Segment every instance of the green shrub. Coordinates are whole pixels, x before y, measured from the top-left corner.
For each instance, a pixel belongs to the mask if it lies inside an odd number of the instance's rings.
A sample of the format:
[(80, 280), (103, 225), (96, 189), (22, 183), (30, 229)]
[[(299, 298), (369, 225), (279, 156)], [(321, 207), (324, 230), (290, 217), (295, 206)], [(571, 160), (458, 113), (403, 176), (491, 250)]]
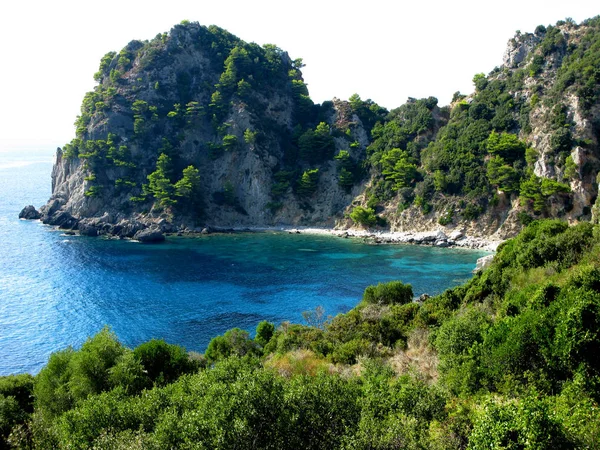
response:
[(373, 227), (377, 222), (377, 218), (373, 209), (371, 208), (365, 208), (361, 206), (356, 206), (350, 214), (350, 217), (353, 221), (356, 224), (367, 227)]
[(146, 374), (152, 382), (160, 385), (167, 384), (172, 382), (185, 373), (192, 373), (198, 368), (194, 361), (190, 359), (184, 348), (176, 345), (168, 344), (163, 340), (153, 339), (140, 345), (134, 349), (133, 354), (139, 361), (143, 367)]
[(266, 321), (261, 321), (258, 325), (256, 329), (256, 335), (254, 339), (255, 342), (262, 347), (266, 346), (274, 335), (275, 327), (273, 323)]
[(227, 331), (224, 335), (215, 337), (210, 341), (206, 351), (205, 356), (209, 362), (213, 363), (219, 360), (225, 359), (233, 355), (240, 357), (247, 355), (255, 355), (258, 351), (256, 344), (249, 336), (248, 332), (238, 328), (234, 328)]
[(370, 346), (369, 340), (361, 339), (355, 339), (344, 343), (337, 345), (331, 355), (331, 359), (334, 363), (349, 364), (354, 364), (358, 361), (358, 357), (367, 353)]
[(386, 283), (379, 283), (374, 286), (368, 286), (365, 290), (363, 296), (363, 300), (365, 303), (378, 304), (406, 304), (412, 302), (413, 296), (412, 286), (409, 284), (404, 284), (399, 281), (393, 281)]

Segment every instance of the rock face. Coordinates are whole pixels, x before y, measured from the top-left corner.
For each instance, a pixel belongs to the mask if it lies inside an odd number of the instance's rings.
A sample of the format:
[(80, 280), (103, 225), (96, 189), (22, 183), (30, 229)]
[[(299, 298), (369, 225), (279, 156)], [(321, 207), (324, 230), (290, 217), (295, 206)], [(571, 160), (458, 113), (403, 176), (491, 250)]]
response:
[[(591, 96), (574, 81), (562, 87), (559, 72), (571, 70), (563, 64), (583, 40), (600, 40), (587, 34), (591, 28), (567, 23), (518, 35), (509, 41), (502, 66), (476, 82), (477, 91), (469, 97), (458, 96), (450, 107), (439, 108), (435, 98), (412, 100), (389, 113), (372, 102), (355, 97), (313, 105), (301, 75), (302, 64), (277, 47), (248, 44), (221, 29), (184, 23), (148, 42), (132, 41), (119, 53), (111, 52), (102, 59), (95, 89), (84, 97), (75, 140), (58, 150), (52, 174), (52, 197), (40, 211), (43, 222), (91, 236), (108, 234), (128, 238), (194, 230), (288, 225), (350, 228), (358, 225), (349, 216), (358, 205), (377, 215), (378, 230), (412, 233), (431, 232), (413, 241), (443, 247), (466, 241), (464, 236), (502, 240), (519, 232), (524, 217), (561, 217), (572, 222), (590, 219), (597, 199), (600, 152), (598, 146), (599, 96)], [(526, 156), (489, 152), (485, 141), (492, 132), (514, 135), (528, 147)], [(457, 135), (472, 133), (466, 140), (480, 139), (475, 155), (443, 155), (447, 129), (454, 127)], [(500, 155), (505, 178), (514, 180), (507, 189), (491, 181), (490, 161)], [(531, 175), (539, 190), (525, 202), (519, 190)], [(467, 175), (452, 168), (452, 159), (474, 159)], [(34, 207), (26, 207), (22, 217), (37, 218)], [(468, 145), (456, 139), (455, 150)], [(459, 128), (460, 120), (471, 125)], [(385, 128), (393, 120), (397, 126)]]
[[(52, 176), (52, 196), (43, 213), (43, 222), (67, 228), (80, 227), (81, 234), (92, 235), (110, 233), (129, 236), (126, 223), (140, 223), (147, 227), (165, 219), (177, 230), (196, 227), (199, 223), (223, 227), (262, 226), (281, 224), (314, 224), (333, 227), (360, 188), (342, 188), (337, 182), (339, 166), (331, 157), (342, 149), (347, 149), (351, 138), (359, 144), (351, 149), (352, 158), (364, 159), (368, 136), (358, 117), (343, 115), (349, 109), (348, 102), (334, 101), (315, 115), (299, 70), (284, 51), (271, 47), (262, 48), (246, 43), (220, 29), (208, 29), (197, 24), (177, 25), (170, 33), (148, 43), (132, 42), (119, 55), (107, 54), (96, 77), (100, 84), (84, 100), (77, 139), (58, 150)], [(157, 169), (157, 158), (162, 152), (170, 157), (170, 207), (159, 205), (153, 195), (147, 195), (148, 176)], [(298, 155), (298, 137), (293, 137), (294, 130), (300, 128), (310, 134), (320, 122), (326, 123), (328, 158)], [(175, 188), (184, 168), (191, 165), (199, 169), (198, 198), (191, 200), (178, 197)], [(301, 196), (296, 190), (304, 171), (317, 169), (312, 191)], [(333, 138), (332, 131), (336, 124), (353, 130), (343, 138)], [(98, 218), (106, 215), (111, 219), (98, 224)]]
[(530, 33), (522, 34), (519, 33), (508, 42), (506, 50), (503, 57), (503, 65), (508, 68), (517, 68), (530, 54), (535, 47), (540, 41), (540, 37)]
[(24, 207), (20, 213), (19, 214), (19, 218), (22, 219), (33, 220), (37, 220), (41, 218), (41, 213), (38, 211), (36, 209), (33, 205), (29, 205), (25, 207)]

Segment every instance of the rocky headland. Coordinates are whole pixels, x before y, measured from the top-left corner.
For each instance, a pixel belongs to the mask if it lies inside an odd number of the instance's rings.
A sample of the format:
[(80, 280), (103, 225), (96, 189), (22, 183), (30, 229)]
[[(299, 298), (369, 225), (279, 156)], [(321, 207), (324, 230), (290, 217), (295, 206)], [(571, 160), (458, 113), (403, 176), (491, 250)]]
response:
[(149, 41), (133, 41), (120, 51), (107, 53), (94, 76), (99, 85), (84, 98), (74, 140), (58, 150), (52, 176), (52, 197), (39, 211), (29, 205), (19, 216), (90, 236), (105, 235), (156, 243), (170, 233), (188, 235), (211, 229), (270, 229), (324, 230), (332, 234), (367, 238), (377, 243), (407, 243), (492, 249), (499, 242), (518, 233), (522, 226), (535, 218), (556, 217), (572, 222), (597, 220), (600, 118), (597, 81), (582, 69), (594, 51), (587, 43), (595, 37), (593, 27), (561, 21), (555, 26), (517, 35), (509, 41), (502, 65), (487, 75), (474, 76), (475, 91), (469, 95), (455, 94), (451, 105), (439, 107), (435, 98), (413, 99), (389, 112), (373, 102), (354, 95), (347, 101), (337, 99), (318, 105), (311, 101), (301, 73), (302, 59), (293, 60), (280, 48), (247, 43), (217, 27), (183, 23)]

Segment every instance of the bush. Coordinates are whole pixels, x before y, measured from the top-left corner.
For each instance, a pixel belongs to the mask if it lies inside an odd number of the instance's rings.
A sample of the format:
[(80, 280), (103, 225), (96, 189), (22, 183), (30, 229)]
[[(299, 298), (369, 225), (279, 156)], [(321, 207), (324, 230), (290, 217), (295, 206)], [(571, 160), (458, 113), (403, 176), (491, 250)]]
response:
[(365, 227), (370, 227), (374, 226), (377, 222), (377, 218), (373, 209), (371, 208), (365, 208), (361, 206), (356, 206), (350, 214), (350, 218), (352, 219), (354, 223)]
[(368, 286), (365, 290), (363, 296), (363, 302), (373, 304), (406, 304), (412, 302), (413, 296), (412, 286), (409, 284), (404, 284), (399, 281), (392, 281), (387, 283), (380, 283), (375, 286)]
[(212, 363), (222, 359), (225, 359), (233, 355), (240, 357), (247, 355), (254, 355), (258, 353), (257, 344), (249, 337), (249, 333), (246, 331), (238, 328), (234, 328), (227, 331), (224, 335), (213, 338), (208, 345), (205, 355), (208, 361)]
[(261, 321), (258, 325), (256, 329), (256, 335), (254, 341), (262, 347), (266, 346), (273, 336), (275, 329), (274, 324), (270, 322), (266, 321)]
[(503, 403), (491, 400), (486, 403), (482, 412), (478, 416), (475, 421), (473, 430), (469, 440), (469, 449), (497, 448), (556, 449), (574, 448), (573, 444), (568, 441), (563, 428), (556, 420), (544, 401), (534, 397), (529, 397), (520, 402), (508, 402)]
[(190, 359), (184, 348), (176, 345), (167, 344), (164, 340), (153, 339), (138, 346), (133, 352), (134, 356), (139, 360), (149, 378), (152, 382), (160, 385), (170, 383), (177, 379), (181, 375), (194, 372), (197, 368), (196, 363)]

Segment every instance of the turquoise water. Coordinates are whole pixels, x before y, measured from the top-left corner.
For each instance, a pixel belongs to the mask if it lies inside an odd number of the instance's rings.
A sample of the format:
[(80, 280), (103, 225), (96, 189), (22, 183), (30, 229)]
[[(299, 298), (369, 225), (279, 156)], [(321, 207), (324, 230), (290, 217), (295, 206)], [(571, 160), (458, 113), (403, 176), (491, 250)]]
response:
[(329, 237), (267, 233), (205, 236), (198, 238), (171, 238), (163, 245), (145, 245), (133, 242), (69, 236), (39, 223), (17, 220), (18, 211), (26, 204), (42, 205), (49, 198), (52, 151), (30, 151), (26, 153), (0, 152), (0, 375), (21, 372), (37, 372), (45, 363), (50, 353), (70, 345), (77, 346), (105, 325), (109, 325), (125, 345), (133, 346), (152, 338), (161, 338), (184, 346), (189, 350), (203, 351), (211, 338), (235, 326), (252, 331), (261, 320), (302, 322), (302, 312), (321, 305), (329, 316), (344, 312), (356, 305), (366, 285), (398, 279), (413, 285), (415, 295), (438, 293), (469, 278), (477, 258), (485, 253), (468, 250), (453, 250), (411, 246), (376, 246), (349, 239)]

